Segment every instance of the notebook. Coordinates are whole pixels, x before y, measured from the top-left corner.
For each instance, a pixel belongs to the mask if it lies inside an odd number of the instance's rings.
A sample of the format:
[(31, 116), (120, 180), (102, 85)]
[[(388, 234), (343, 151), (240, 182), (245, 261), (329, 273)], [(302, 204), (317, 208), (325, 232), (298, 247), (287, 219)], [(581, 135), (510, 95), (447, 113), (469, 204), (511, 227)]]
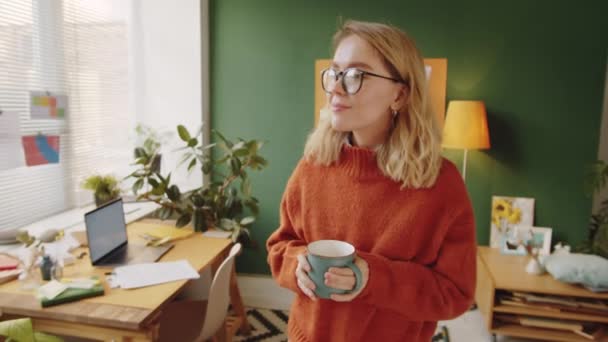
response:
[(19, 260), (14, 257), (9, 256), (4, 254), (0, 254), (0, 271), (9, 270), (13, 270), (17, 268), (19, 264)]
[(93, 287), (89, 288), (75, 288), (69, 287), (62, 292), (51, 299), (44, 297), (40, 298), (41, 306), (43, 307), (47, 307), (56, 305), (75, 301), (86, 298), (104, 295), (104, 286), (100, 283), (96, 283)]

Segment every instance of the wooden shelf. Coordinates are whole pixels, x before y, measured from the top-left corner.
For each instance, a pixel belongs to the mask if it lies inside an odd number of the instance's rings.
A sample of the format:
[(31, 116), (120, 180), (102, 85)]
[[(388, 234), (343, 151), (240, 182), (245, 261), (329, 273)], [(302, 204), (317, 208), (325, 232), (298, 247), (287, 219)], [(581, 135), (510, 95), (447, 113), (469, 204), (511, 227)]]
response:
[(538, 276), (525, 273), (525, 268), (529, 258), (525, 256), (504, 255), (497, 249), (479, 246), (478, 250), (477, 267), (477, 288), (475, 297), (478, 308), (484, 319), (485, 327), (493, 334), (526, 338), (549, 341), (573, 341), (588, 342), (589, 340), (569, 330), (561, 330), (549, 329), (538, 326), (528, 326), (498, 320), (494, 315), (507, 315), (519, 319), (545, 318), (549, 320), (560, 320), (599, 324), (608, 327), (608, 314), (572, 312), (565, 310), (550, 310), (540, 307), (501, 304), (500, 301), (505, 292), (521, 292), (525, 294), (541, 295), (548, 295), (567, 299), (574, 298), (587, 301), (591, 299), (600, 300), (608, 304), (608, 293), (594, 293), (581, 287), (563, 283), (556, 280), (549, 274)]
[(608, 323), (608, 316), (604, 316), (589, 314), (579, 314), (570, 312), (562, 311), (561, 312), (538, 309), (527, 308), (505, 305), (498, 305), (494, 307), (494, 312), (509, 313), (514, 314), (534, 316), (545, 317), (557, 318), (562, 319), (575, 320), (587, 322), (595, 322)]
[(545, 329), (534, 327), (526, 327), (518, 325), (502, 325), (490, 331), (496, 334), (527, 338), (550, 341), (582, 342), (587, 342), (591, 341), (581, 336), (569, 331)]

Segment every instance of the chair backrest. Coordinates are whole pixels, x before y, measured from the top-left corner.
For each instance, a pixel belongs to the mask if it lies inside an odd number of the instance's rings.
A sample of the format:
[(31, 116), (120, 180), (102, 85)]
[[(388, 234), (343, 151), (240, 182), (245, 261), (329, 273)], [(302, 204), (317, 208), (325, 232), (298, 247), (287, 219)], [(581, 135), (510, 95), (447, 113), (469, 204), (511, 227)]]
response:
[(227, 315), (227, 311), (230, 301), (230, 282), (234, 265), (234, 259), (241, 249), (241, 244), (237, 242), (231, 249), (229, 254), (219, 267), (214, 277), (210, 288), (205, 320), (198, 340), (206, 340), (213, 336), (223, 324)]

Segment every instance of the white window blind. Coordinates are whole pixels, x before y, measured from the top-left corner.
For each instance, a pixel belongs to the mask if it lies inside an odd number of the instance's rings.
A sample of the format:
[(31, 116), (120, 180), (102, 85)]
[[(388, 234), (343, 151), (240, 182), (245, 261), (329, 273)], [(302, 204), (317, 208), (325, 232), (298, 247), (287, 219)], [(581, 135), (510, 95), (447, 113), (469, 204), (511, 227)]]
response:
[[(133, 148), (129, 137), (136, 118), (128, 113), (129, 85), (127, 30), (126, 19), (117, 12), (126, 6), (116, 5), (121, 1), (97, 0), (1, 0), (0, 5), (0, 109), (5, 113), (18, 113), (20, 135), (60, 135), (59, 163), (27, 167), (23, 166), (0, 171), (0, 229), (19, 227), (54, 213), (91, 201), (91, 194), (80, 189), (81, 180), (94, 173), (111, 173), (121, 178), (129, 172)], [(30, 90), (68, 95), (68, 110), (65, 119), (34, 120), (30, 117)], [(15, 149), (14, 153), (23, 160), (23, 149)]]

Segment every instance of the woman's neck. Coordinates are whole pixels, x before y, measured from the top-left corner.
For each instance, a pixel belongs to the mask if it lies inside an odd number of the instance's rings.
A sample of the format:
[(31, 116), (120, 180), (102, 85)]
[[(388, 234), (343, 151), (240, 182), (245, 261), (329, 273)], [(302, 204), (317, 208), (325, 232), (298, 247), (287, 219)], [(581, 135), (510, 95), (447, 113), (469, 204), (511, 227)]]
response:
[(389, 134), (391, 124), (389, 119), (388, 123), (384, 123), (384, 122), (379, 125), (373, 126), (369, 126), (359, 130), (353, 130), (349, 139), (350, 143), (354, 146), (365, 148), (374, 148), (384, 143), (387, 138)]

